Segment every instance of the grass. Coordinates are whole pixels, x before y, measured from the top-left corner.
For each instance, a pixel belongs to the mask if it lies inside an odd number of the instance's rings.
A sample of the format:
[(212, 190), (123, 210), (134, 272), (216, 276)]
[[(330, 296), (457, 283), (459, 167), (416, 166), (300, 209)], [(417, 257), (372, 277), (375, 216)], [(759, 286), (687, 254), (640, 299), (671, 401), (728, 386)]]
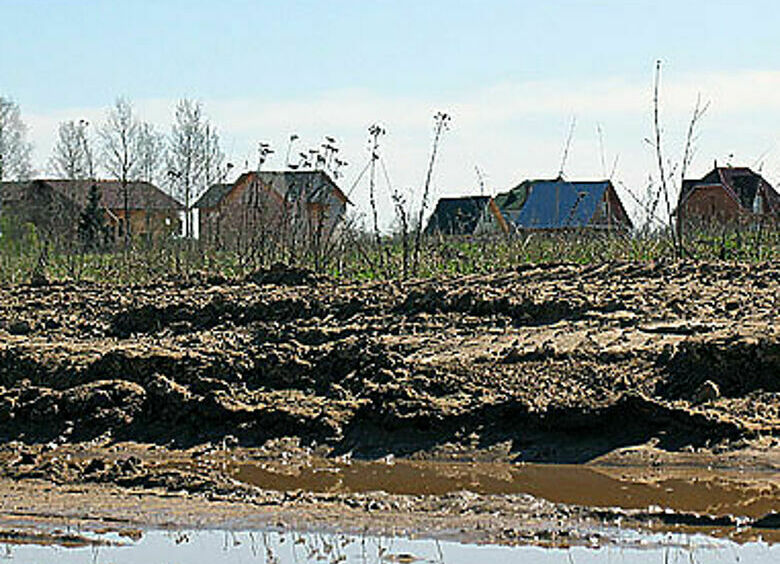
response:
[[(173, 281), (240, 279), (260, 268), (266, 268), (277, 262), (312, 269), (340, 280), (348, 281), (400, 279), (404, 276), (404, 259), (400, 239), (384, 238), (380, 248), (369, 233), (351, 233), (326, 254), (309, 249), (265, 248), (261, 254), (250, 249), (231, 250), (206, 247), (195, 241), (173, 240), (161, 245), (138, 241), (129, 249), (103, 253), (85, 253), (68, 249), (67, 245), (44, 244), (32, 228), (24, 228), (20, 236), (0, 238), (0, 284), (26, 283), (35, 279), (53, 281), (85, 281), (108, 284), (129, 285)], [(540, 264), (564, 262), (586, 264), (614, 261), (647, 261), (674, 260), (675, 253), (670, 239), (661, 232), (625, 234), (572, 231), (563, 233), (533, 233), (514, 236), (456, 237), (428, 237), (423, 241), (421, 265), (416, 277), (479, 274), (516, 267), (522, 264)], [(725, 260), (743, 262), (766, 262), (780, 259), (780, 231), (775, 226), (771, 229), (725, 229), (721, 228), (691, 230), (686, 239), (686, 260)]]

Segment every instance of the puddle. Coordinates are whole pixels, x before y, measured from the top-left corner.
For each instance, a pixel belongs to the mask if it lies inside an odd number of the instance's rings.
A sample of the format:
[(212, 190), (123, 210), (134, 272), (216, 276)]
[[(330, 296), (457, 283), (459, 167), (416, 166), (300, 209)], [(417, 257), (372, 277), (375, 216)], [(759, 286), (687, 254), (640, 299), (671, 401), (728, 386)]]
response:
[[(135, 542), (116, 535), (105, 535), (108, 546), (96, 546), (80, 548), (0, 544), (0, 559), (20, 564), (75, 563), (108, 564), (184, 563), (201, 564), (221, 563), (314, 564), (369, 563), (380, 564), (393, 563), (472, 564), (486, 562), (497, 564), (515, 562), (546, 564), (564, 564), (602, 562), (634, 564), (708, 563), (737, 562), (744, 564), (780, 563), (780, 545), (769, 545), (759, 542), (740, 545), (727, 541), (698, 536), (672, 535), (626, 538), (623, 544), (594, 548), (581, 547), (557, 549), (528, 546), (514, 547), (463, 544), (443, 541), (312, 533), (274, 532), (177, 531), (173, 532), (151, 531)], [(120, 542), (123, 546), (113, 546), (112, 542)]]
[(553, 502), (598, 507), (620, 507), (626, 509), (642, 509), (653, 507), (718, 516), (737, 515), (756, 519), (780, 509), (780, 477), (775, 474), (709, 470), (698, 468), (661, 468), (657, 469), (566, 465), (467, 463), (443, 463), (404, 461), (389, 463), (381, 462), (316, 460), (307, 465), (264, 464), (256, 463), (236, 465), (233, 470), (233, 478), (268, 490), (355, 493), (382, 491), (393, 494), (438, 495), (464, 490), (480, 494), (530, 494)]

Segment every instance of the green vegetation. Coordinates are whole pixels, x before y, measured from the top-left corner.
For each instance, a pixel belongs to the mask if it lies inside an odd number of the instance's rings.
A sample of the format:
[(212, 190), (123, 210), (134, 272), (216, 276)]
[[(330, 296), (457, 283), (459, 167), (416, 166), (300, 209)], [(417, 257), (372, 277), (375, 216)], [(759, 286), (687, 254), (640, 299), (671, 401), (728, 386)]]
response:
[[(280, 264), (304, 268), (345, 281), (402, 279), (404, 275), (404, 248), (400, 237), (382, 239), (380, 251), (372, 234), (348, 230), (325, 250), (308, 247), (288, 248), (280, 244), (228, 249), (204, 246), (195, 241), (176, 239), (160, 243), (137, 239), (129, 249), (99, 252), (98, 247), (83, 244), (64, 246), (44, 242), (31, 224), (15, 225), (7, 218), (3, 218), (0, 246), (0, 283), (9, 284), (48, 281), (85, 281), (109, 284), (145, 284), (169, 281), (186, 282), (240, 279), (257, 270)], [(566, 262), (584, 264), (614, 261), (661, 261), (678, 260), (670, 238), (663, 232), (624, 234), (571, 231), (563, 233), (534, 233), (505, 237), (425, 237), (421, 244), (419, 276), (424, 278), (442, 275), (469, 275), (517, 267), (521, 265)], [(688, 232), (685, 260), (722, 260), (744, 262), (764, 262), (780, 260), (780, 230), (773, 228), (711, 228)]]

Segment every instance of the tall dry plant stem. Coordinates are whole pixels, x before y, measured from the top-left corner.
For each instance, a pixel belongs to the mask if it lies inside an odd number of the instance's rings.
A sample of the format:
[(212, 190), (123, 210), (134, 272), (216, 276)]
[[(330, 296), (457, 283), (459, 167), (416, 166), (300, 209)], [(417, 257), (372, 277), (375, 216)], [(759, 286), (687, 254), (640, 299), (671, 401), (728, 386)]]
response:
[(687, 131), (686, 140), (681, 169), (679, 195), (676, 219), (677, 227), (677, 235), (679, 243), (679, 251), (684, 252), (684, 236), (685, 224), (684, 209), (681, 201), (683, 194), (684, 183), (688, 168), (696, 151), (695, 143), (697, 139), (696, 130), (698, 124), (705, 114), (709, 107), (709, 102), (702, 104), (701, 96), (699, 93)]
[(369, 196), (373, 219), (373, 227), (375, 243), (377, 248), (379, 265), (380, 270), (383, 264), (383, 258), (381, 236), (379, 226), (377, 201), (376, 200), (376, 164), (379, 157), (378, 149), (379, 137), (385, 134), (385, 130), (378, 125), (374, 124), (369, 129), (370, 170), (369, 175)]
[(417, 277), (419, 270), (419, 260), (422, 236), (422, 227), (424, 216), (428, 206), (429, 196), (433, 170), (442, 133), (447, 128), (452, 117), (443, 112), (438, 112), (434, 117), (434, 137), (431, 155), (426, 176), (417, 223), (415, 227), (415, 235), (412, 272)]
[(655, 149), (660, 179), (660, 189), (664, 199), (667, 211), (671, 240), (675, 251), (675, 255), (679, 257), (681, 254), (673, 217), (672, 213), (671, 200), (663, 160), (662, 139), (660, 121), (660, 93), (661, 62), (659, 59), (656, 63), (654, 85), (653, 108), (654, 122), (655, 144)]

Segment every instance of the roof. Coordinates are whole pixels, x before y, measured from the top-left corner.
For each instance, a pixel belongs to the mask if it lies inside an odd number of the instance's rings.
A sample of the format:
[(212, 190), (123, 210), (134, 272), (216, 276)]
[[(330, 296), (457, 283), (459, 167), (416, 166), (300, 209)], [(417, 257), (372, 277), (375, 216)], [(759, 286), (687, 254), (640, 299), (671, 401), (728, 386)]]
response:
[(234, 187), (240, 185), (252, 176), (259, 178), (262, 182), (270, 186), (283, 198), (295, 200), (303, 194), (309, 202), (317, 201), (325, 195), (324, 187), (328, 187), (333, 195), (345, 203), (351, 203), (344, 193), (325, 171), (319, 170), (315, 171), (254, 171), (243, 173), (233, 184), (214, 184), (201, 197), (194, 206), (198, 208), (211, 208), (220, 203)]
[(351, 203), (347, 197), (326, 172), (321, 170), (314, 171), (261, 171), (257, 173), (260, 179), (270, 185), (282, 196), (294, 201), (303, 194), (308, 201), (315, 201), (324, 195), (323, 188), (329, 187), (336, 197), (345, 203)]
[(562, 180), (534, 181), (528, 187), (528, 196), (515, 221), (517, 227), (523, 229), (552, 229), (576, 227), (583, 227), (589, 225), (597, 210), (598, 205), (602, 200), (606, 191), (610, 185), (610, 181), (578, 182), (570, 182)]
[(221, 183), (219, 184), (214, 184), (208, 188), (196, 203), (195, 208), (213, 208), (223, 199), (232, 188), (234, 184), (228, 183)]
[(494, 197), (494, 201), (498, 207), (502, 212), (515, 211), (519, 211), (525, 202), (528, 194), (528, 188), (534, 181), (525, 180), (507, 192), (498, 194)]
[(468, 196), (456, 198), (440, 198), (435, 209), (429, 220), (425, 230), (426, 235), (437, 232), (447, 234), (473, 234), (481, 215), (490, 199), (486, 196)]
[[(93, 184), (97, 184), (101, 191), (101, 200), (104, 206), (109, 209), (122, 209), (124, 205), (123, 190), (120, 182), (111, 180), (72, 180), (50, 179), (39, 179), (26, 182), (18, 182), (2, 183), (3, 188), (11, 193), (17, 192), (28, 189), (34, 183), (40, 186), (46, 185), (71, 200), (80, 207), (84, 207), (87, 203), (90, 190)], [(149, 182), (136, 181), (128, 183), (129, 209), (161, 210), (180, 210), (184, 207), (170, 196)]]

